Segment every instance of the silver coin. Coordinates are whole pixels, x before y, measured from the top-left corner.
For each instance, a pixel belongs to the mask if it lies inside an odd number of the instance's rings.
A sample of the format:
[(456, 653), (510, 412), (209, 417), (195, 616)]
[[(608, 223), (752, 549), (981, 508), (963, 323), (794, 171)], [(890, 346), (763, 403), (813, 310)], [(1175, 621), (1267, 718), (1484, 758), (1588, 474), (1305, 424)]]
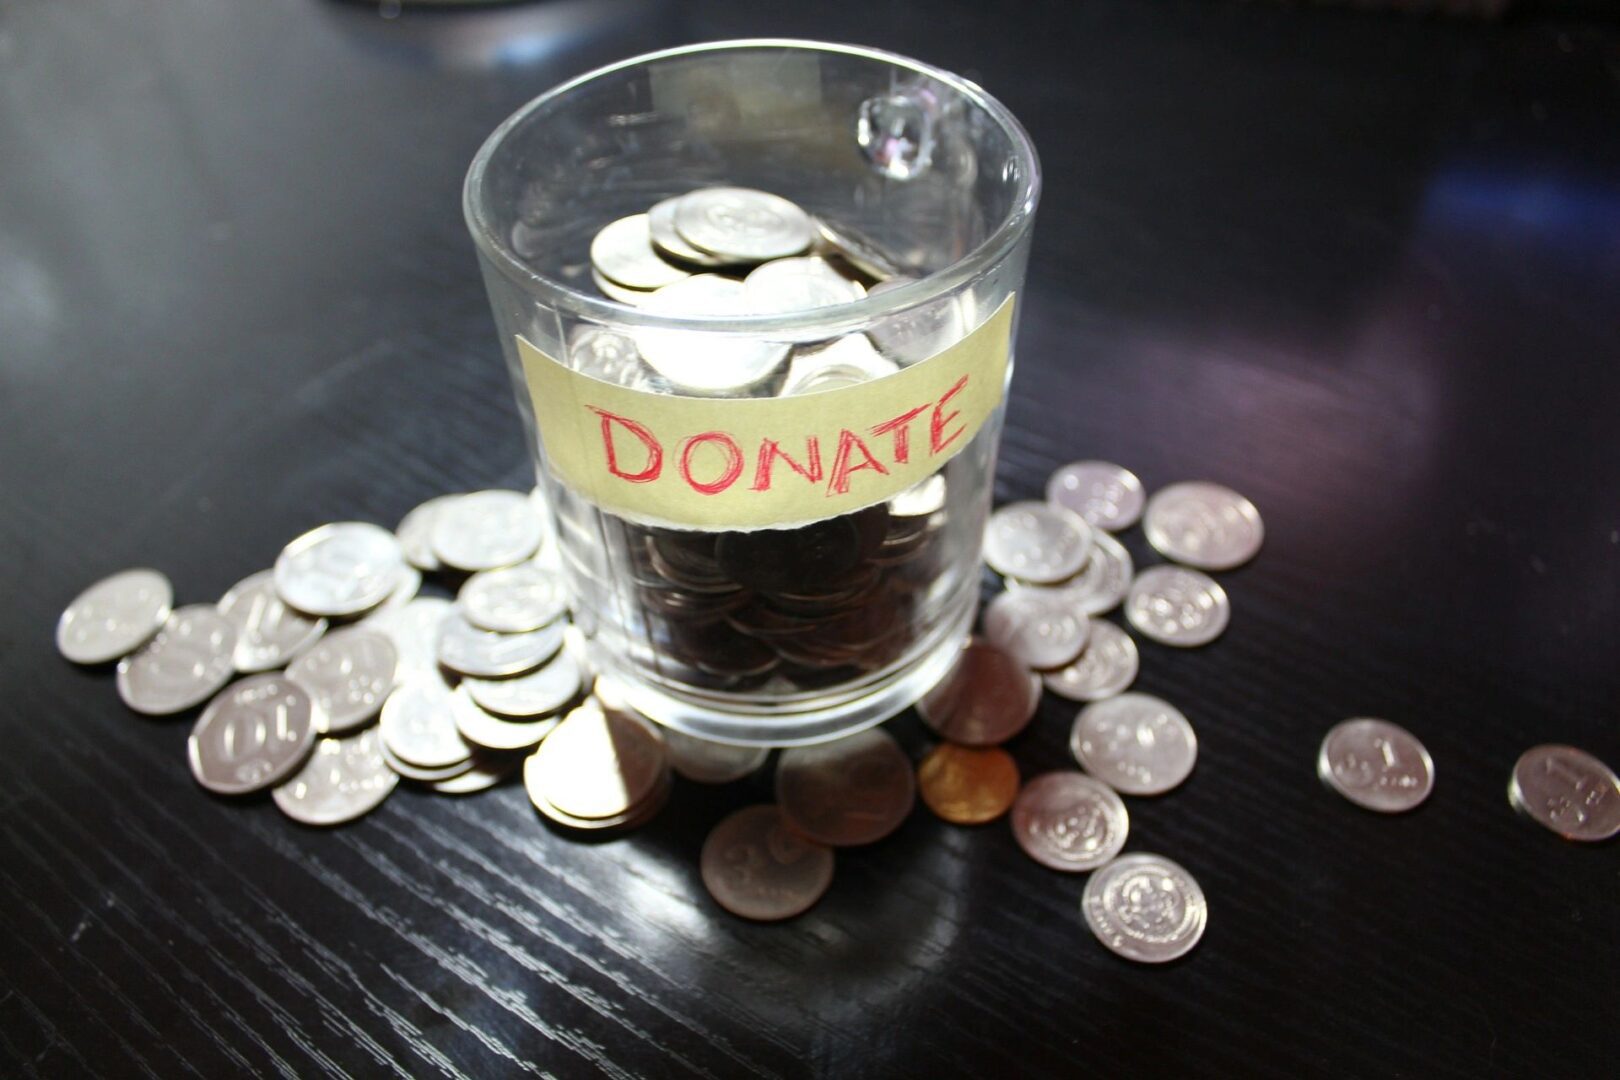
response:
[(115, 684), (122, 700), (134, 711), (149, 715), (169, 715), (200, 704), (224, 686), (234, 672), (233, 656), (236, 634), (234, 626), (210, 605), (188, 605), (172, 612), (157, 635), (137, 651), (118, 662)]
[(129, 654), (157, 634), (171, 614), (173, 594), (169, 580), (158, 571), (141, 568), (118, 572), (95, 583), (85, 590), (63, 611), (56, 628), (56, 641), (59, 652), (68, 660), (81, 664), (107, 663)]
[(681, 238), (700, 250), (735, 261), (756, 262), (800, 254), (809, 247), (815, 235), (814, 225), (806, 213), (787, 199), (757, 190), (732, 187), (717, 187), (692, 191), (680, 197), (673, 210), (674, 222)]
[(1223, 587), (1202, 572), (1181, 567), (1160, 565), (1148, 568), (1136, 576), (1127, 595), (1124, 614), (1132, 626), (1149, 638), (1163, 644), (1180, 647), (1196, 647), (1212, 641), (1226, 629), (1230, 618), (1230, 603)]
[(536, 553), (544, 537), (543, 527), (530, 498), (524, 493), (506, 490), (485, 490), (461, 496), (439, 510), (432, 537), (434, 551), (445, 564), (466, 571), (490, 570), (513, 565), (528, 559)]
[(822, 218), (816, 218), (815, 223), (822, 244), (858, 271), (879, 282), (901, 277), (903, 271), (878, 243), (847, 225), (835, 225)]
[(624, 287), (648, 290), (656, 289), (688, 277), (692, 273), (665, 259), (653, 245), (647, 214), (636, 214), (614, 221), (597, 233), (590, 247), (590, 258), (593, 268), (604, 277)]
[(993, 598), (983, 614), (984, 635), (991, 643), (1016, 658), (1028, 667), (1045, 670), (1059, 668), (1073, 661), (1086, 646), (1090, 623), (1085, 615), (1069, 606), (1060, 595), (1036, 589), (1002, 593)]
[(1258, 511), (1250, 501), (1231, 489), (1208, 482), (1185, 482), (1162, 489), (1148, 501), (1143, 528), (1150, 545), (1173, 561), (1208, 570), (1227, 570), (1251, 560), (1263, 544), (1264, 530)]
[(708, 784), (729, 783), (751, 775), (764, 765), (770, 753), (770, 747), (732, 745), (700, 738), (672, 729), (665, 729), (663, 733), (671, 765), (678, 774), (691, 781)]
[(442, 564), (432, 549), (432, 534), (439, 511), (460, 496), (444, 495), (431, 498), (409, 511), (395, 529), (395, 534), (404, 555), (410, 565), (421, 571), (436, 572), (442, 569)]
[(442, 665), (460, 674), (484, 678), (495, 678), (527, 672), (549, 660), (561, 648), (565, 628), (563, 623), (557, 622), (528, 633), (505, 634), (482, 630), (470, 624), (459, 611), (454, 611), (441, 622), (437, 647), (437, 658)]
[(984, 542), (984, 560), (998, 573), (1036, 584), (1051, 584), (1073, 576), (1084, 566), (1093, 546), (1093, 531), (1083, 518), (1069, 510), (1049, 504), (1027, 501), (1010, 504), (995, 511), (987, 524)]
[(1079, 657), (1063, 668), (1043, 675), (1044, 686), (1055, 694), (1071, 700), (1090, 702), (1112, 697), (1128, 689), (1137, 676), (1139, 668), (1139, 654), (1133, 639), (1124, 631), (1106, 620), (1092, 619), (1086, 647)]
[(381, 752), (380, 737), (376, 729), (372, 728), (344, 738), (320, 738), (309, 758), (298, 772), (272, 790), (271, 795), (278, 808), (291, 819), (307, 825), (330, 826), (355, 820), (379, 806), (396, 787), (399, 777), (388, 765)]
[[(646, 363), (679, 391), (702, 396), (731, 394), (751, 387), (773, 374), (788, 354), (788, 346), (747, 335), (731, 335), (687, 329), (645, 329), (635, 332), (635, 342)], [(671, 316), (744, 316), (752, 314), (742, 283), (713, 274), (701, 274), (656, 291), (642, 306), (644, 311)]]
[(1163, 963), (1184, 955), (1198, 944), (1207, 924), (1207, 903), (1198, 882), (1181, 866), (1160, 855), (1136, 853), (1118, 857), (1092, 874), (1083, 892), (1082, 911), (1089, 928), (1104, 946), (1126, 959), (1147, 963)]
[(401, 569), (396, 586), (383, 601), (359, 617), (365, 618), (382, 611), (403, 608), (417, 598), (422, 582), (422, 572), (407, 563)]
[(236, 670), (243, 673), (255, 673), (281, 667), (318, 641), (328, 626), (327, 619), (308, 616), (287, 606), (276, 593), (272, 571), (262, 571), (238, 582), (216, 603), (216, 608), (236, 629), (236, 638), (233, 659)]
[(750, 272), (744, 282), (747, 299), (752, 310), (759, 314), (790, 314), (851, 302), (864, 297), (865, 288), (841, 275), (825, 259), (815, 256), (778, 259), (764, 263)]
[(1429, 797), (1434, 785), (1434, 766), (1428, 751), (1418, 739), (1403, 728), (1384, 720), (1362, 718), (1347, 720), (1330, 729), (1319, 748), (1318, 775), (1330, 787), (1352, 803), (1382, 813), (1401, 813), (1415, 808)]
[(416, 597), (400, 608), (385, 608), (368, 615), (359, 625), (382, 632), (389, 637), (397, 652), (398, 682), (416, 676), (438, 676), (437, 646), (440, 624), (455, 608), (451, 601), (436, 597)]
[(630, 306), (639, 307), (655, 294), (655, 290), (645, 290), (633, 289), (617, 284), (593, 269), (591, 273), (592, 281), (603, 294), (611, 299)]
[(1584, 751), (1568, 745), (1545, 744), (1528, 749), (1515, 764), (1509, 788), (1510, 803), (1534, 821), (1568, 840), (1592, 842), (1608, 839), (1620, 833), (1620, 779), (1608, 765)]
[(794, 350), (779, 396), (798, 396), (857, 385), (890, 375), (900, 370), (899, 365), (879, 353), (864, 334), (844, 335), (828, 344)]
[(1081, 767), (1120, 792), (1133, 795), (1159, 795), (1181, 784), (1193, 770), (1197, 755), (1197, 741), (1192, 726), (1179, 710), (1157, 697), (1135, 692), (1122, 694), (1090, 704), (1080, 711), (1071, 730), (1070, 749)]
[(318, 721), (316, 705), (302, 689), (281, 673), (266, 673), (242, 678), (218, 694), (203, 711), (187, 740), (188, 759), (195, 778), (204, 787), (219, 794), (238, 795), (255, 792), (279, 783), (301, 768), (315, 743)]
[(1121, 604), (1128, 591), (1134, 574), (1134, 562), (1126, 549), (1109, 534), (1095, 531), (1092, 551), (1081, 571), (1071, 579), (1052, 585), (1033, 585), (1009, 577), (1005, 583), (1010, 590), (1035, 589), (1048, 591), (1058, 596), (1073, 609), (1088, 615), (1104, 614)]
[(942, 474), (937, 473), (888, 500), (887, 507), (891, 517), (929, 517), (944, 508), (946, 499), (946, 481)]
[(1074, 771), (1058, 771), (1038, 776), (1025, 785), (1012, 808), (1011, 825), (1016, 841), (1028, 856), (1046, 867), (1066, 872), (1090, 871), (1114, 858), (1125, 845), (1129, 829), (1129, 817), (1123, 801), (1113, 789), (1096, 779)]
[(273, 573), (276, 589), (282, 600), (300, 611), (319, 616), (340, 616), (360, 613), (382, 602), (395, 589), (405, 564), (400, 544), (391, 532), (369, 523), (342, 522), (321, 526), (302, 535), (284, 548), (276, 560)]
[(1144, 491), (1142, 483), (1134, 473), (1118, 465), (1103, 461), (1090, 460), (1071, 463), (1058, 468), (1050, 477), (1046, 489), (1046, 500), (1074, 511), (1098, 528), (1111, 532), (1121, 531), (1136, 523), (1143, 511)]
[(567, 610), (567, 598), (560, 578), (543, 570), (531, 563), (473, 574), (458, 592), (457, 602), (469, 623), (481, 629), (506, 633), (515, 633), (535, 630), (560, 618)]
[(381, 751), (385, 761), (390, 769), (403, 778), (426, 784), (434, 784), (460, 777), (475, 768), (479, 755), (475, 751), (471, 756), (447, 766), (428, 768), (415, 765), (402, 759), (390, 749), (385, 740), (381, 744)]
[(559, 711), (579, 696), (585, 681), (579, 662), (569, 649), (565, 648), (549, 662), (530, 673), (501, 679), (465, 678), (461, 683), (480, 707), (496, 714), (515, 717), (538, 717)]
[(462, 795), (477, 793), (493, 787), (514, 773), (522, 766), (524, 754), (480, 754), (474, 756), (472, 767), (459, 775), (447, 779), (429, 782), (428, 787), (437, 794)]
[(778, 806), (756, 805), (740, 809), (717, 824), (704, 843), (700, 858), (700, 871), (705, 887), (720, 906), (733, 914), (758, 921), (775, 921), (793, 917), (813, 906), (828, 890), (833, 876), (835, 857), (832, 848), (802, 837), (787, 824)]
[(503, 751), (527, 750), (537, 745), (558, 724), (558, 718), (523, 722), (501, 719), (483, 710), (468, 693), (468, 688), (463, 684), (452, 693), (454, 722), (458, 731), (467, 742), (488, 750)]
[(575, 328), (569, 335), (568, 364), (575, 370), (602, 381), (635, 389), (651, 389), (653, 384), (634, 341), (629, 335), (598, 326), (584, 325)]
[(355, 626), (335, 631), (294, 661), (287, 669), (287, 676), (309, 694), (318, 707), (321, 720), (317, 730), (322, 734), (341, 735), (367, 724), (376, 716), (395, 683), (398, 666), (398, 652), (388, 635), (374, 628)]
[(720, 267), (728, 265), (727, 259), (698, 250), (684, 240), (675, 225), (674, 212), (680, 200), (678, 196), (659, 201), (650, 208), (647, 215), (652, 242), (664, 254), (684, 263), (701, 267)]
[(443, 683), (432, 679), (417, 679), (402, 684), (389, 695), (382, 708), (380, 730), (384, 747), (408, 765), (427, 770), (443, 769), (467, 761), (475, 750), (460, 734), (456, 722), (454, 695)]
[[(977, 325), (971, 293), (965, 292), (909, 307), (882, 316), (865, 331), (883, 354), (905, 366), (931, 358), (964, 338), (970, 329)], [(878, 295), (910, 283), (912, 278), (896, 278), (871, 286), (868, 296)]]

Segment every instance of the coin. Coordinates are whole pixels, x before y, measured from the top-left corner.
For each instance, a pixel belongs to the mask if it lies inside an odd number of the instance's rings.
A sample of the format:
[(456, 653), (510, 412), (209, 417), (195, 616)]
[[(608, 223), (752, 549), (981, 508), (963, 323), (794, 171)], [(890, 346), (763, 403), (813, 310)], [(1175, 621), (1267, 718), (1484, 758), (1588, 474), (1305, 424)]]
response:
[(835, 858), (832, 848), (799, 835), (787, 825), (778, 807), (769, 804), (745, 807), (722, 820), (707, 836), (699, 859), (703, 884), (721, 907), (735, 915), (758, 921), (775, 921), (794, 917), (814, 905), (826, 892), (832, 880)]
[(395, 529), (395, 534), (408, 563), (419, 570), (433, 572), (441, 570), (442, 564), (432, 549), (432, 534), (439, 511), (460, 496), (454, 495), (443, 495), (428, 499), (407, 513)]
[(944, 475), (936, 473), (890, 499), (887, 504), (888, 511), (891, 517), (929, 517), (945, 507), (946, 483)]
[(464, 675), (489, 678), (520, 674), (543, 664), (558, 652), (563, 642), (565, 627), (560, 621), (527, 633), (502, 634), (478, 629), (468, 622), (459, 610), (454, 610), (440, 624), (437, 651), (438, 661), (451, 670)]
[(463, 776), (474, 768), (478, 759), (476, 747), (471, 755), (449, 765), (429, 768), (415, 765), (402, 759), (390, 749), (385, 740), (381, 744), (381, 752), (390, 769), (402, 777), (419, 783), (434, 784)]
[(815, 218), (815, 225), (823, 243), (857, 271), (879, 282), (900, 277), (903, 271), (878, 243), (846, 224), (835, 225), (822, 218)]
[(794, 350), (779, 396), (798, 396), (857, 385), (893, 374), (899, 370), (899, 365), (880, 354), (863, 334), (849, 334), (822, 345)]
[(1082, 911), (1089, 928), (1103, 945), (1124, 958), (1147, 963), (1167, 962), (1188, 953), (1202, 938), (1207, 920), (1207, 903), (1198, 882), (1183, 868), (1165, 857), (1141, 852), (1118, 857), (1092, 874), (1083, 892)]
[(1193, 769), (1197, 754), (1197, 740), (1191, 725), (1180, 711), (1157, 697), (1135, 692), (1118, 695), (1086, 706), (1079, 713), (1071, 730), (1070, 749), (1082, 768), (1124, 794), (1155, 795), (1169, 791), (1184, 781)]
[(971, 748), (942, 742), (928, 753), (918, 765), (917, 784), (923, 802), (940, 818), (951, 823), (966, 825), (986, 823), (1000, 817), (1013, 803), (1019, 792), (1019, 770), (1012, 757), (999, 747)]
[(498, 718), (485, 711), (471, 697), (466, 686), (462, 684), (452, 694), (454, 721), (458, 731), (467, 742), (488, 750), (506, 751), (527, 750), (537, 745), (558, 725), (555, 719), (532, 721), (515, 721)]
[(169, 715), (198, 705), (224, 686), (234, 672), (232, 657), (235, 643), (235, 628), (210, 605), (187, 605), (172, 612), (156, 636), (134, 653), (118, 661), (115, 684), (122, 700), (135, 711), (149, 715)]
[(635, 389), (651, 389), (652, 381), (633, 340), (629, 335), (597, 326), (586, 325), (577, 327), (570, 333), (567, 355), (569, 365), (581, 373), (606, 382)]
[(245, 677), (225, 689), (210, 702), (196, 722), (187, 742), (188, 758), (194, 776), (202, 786), (219, 794), (240, 796), (277, 784), (301, 768), (315, 743), (317, 726), (316, 706), (306, 693), (282, 673), (269, 673)]
[(1091, 622), (1086, 648), (1072, 663), (1058, 670), (1045, 673), (1042, 678), (1046, 688), (1062, 697), (1077, 701), (1095, 701), (1114, 696), (1126, 690), (1134, 681), (1138, 673), (1139, 655), (1133, 639), (1125, 632), (1108, 621), (1094, 618)]
[(409, 765), (428, 770), (444, 769), (465, 761), (473, 755), (473, 747), (462, 738), (457, 727), (453, 694), (443, 683), (431, 678), (411, 680), (395, 688), (385, 701), (381, 713), (380, 729), (384, 748)]
[(395, 682), (398, 665), (398, 652), (389, 637), (376, 629), (354, 626), (333, 632), (290, 664), (286, 675), (308, 693), (318, 707), (321, 722), (317, 729), (322, 734), (342, 735), (367, 724), (377, 715)]
[(690, 272), (663, 258), (653, 244), (647, 214), (636, 214), (614, 221), (597, 233), (590, 246), (590, 259), (595, 270), (603, 276), (624, 287), (649, 290), (659, 288), (690, 276)]
[(344, 738), (320, 738), (303, 767), (271, 792), (275, 804), (288, 817), (303, 824), (323, 826), (336, 825), (357, 819), (379, 806), (396, 787), (399, 777), (388, 765), (382, 754), (377, 729), (368, 729)]
[(1085, 565), (1093, 544), (1092, 529), (1077, 513), (1050, 504), (1025, 501), (1001, 507), (992, 514), (986, 529), (984, 544), (984, 560), (999, 573), (1037, 584), (1050, 584), (1071, 577)]
[(1026, 854), (1042, 865), (1064, 872), (1090, 871), (1114, 858), (1125, 845), (1130, 823), (1125, 805), (1117, 793), (1105, 783), (1076, 771), (1059, 771), (1040, 775), (1024, 786), (1013, 806), (1011, 824), (1015, 839)]
[(383, 601), (364, 614), (368, 616), (384, 610), (403, 608), (417, 597), (422, 583), (422, 572), (407, 563), (401, 569), (396, 586)]
[(1169, 559), (1206, 570), (1229, 570), (1252, 559), (1263, 543), (1263, 525), (1257, 509), (1248, 499), (1221, 485), (1204, 482), (1184, 482), (1159, 490), (1148, 502), (1144, 520), (1144, 532), (1150, 544)]
[(572, 830), (595, 832), (630, 829), (654, 818), (667, 802), (673, 787), (670, 771), (666, 768), (662, 770), (649, 793), (622, 813), (600, 818), (587, 818), (570, 815), (546, 800), (544, 790), (537, 786), (535, 778), (538, 774), (533, 754), (524, 761), (523, 770), (525, 789), (531, 803), (540, 814), (552, 822)]
[[(726, 334), (685, 329), (641, 329), (633, 335), (645, 363), (680, 391), (702, 396), (725, 395), (751, 387), (775, 372), (788, 353), (788, 346), (749, 335)], [(714, 274), (699, 274), (658, 290), (641, 306), (645, 312), (673, 316), (745, 316), (753, 314), (742, 283)]]
[(826, 260), (815, 256), (775, 259), (762, 264), (749, 273), (744, 283), (747, 300), (753, 312), (760, 314), (785, 314), (806, 311), (858, 300), (866, 294), (863, 287), (839, 274)]
[(1318, 773), (1323, 782), (1350, 801), (1365, 808), (1384, 813), (1397, 813), (1411, 810), (1429, 798), (1434, 782), (1434, 764), (1423, 744), (1407, 730), (1385, 720), (1363, 718), (1347, 720), (1333, 727), (1324, 738), (1318, 756)]
[(457, 776), (428, 783), (429, 788), (437, 794), (454, 795), (472, 794), (490, 789), (512, 774), (520, 768), (526, 755), (521, 753), (502, 753), (498, 754), (475, 754), (471, 768)]
[(543, 538), (543, 527), (528, 496), (520, 492), (505, 490), (486, 490), (460, 496), (439, 510), (432, 534), (433, 550), (444, 563), (464, 571), (491, 570), (520, 563), (536, 553)]
[(380, 631), (389, 637), (397, 652), (399, 681), (424, 674), (438, 679), (437, 641), (441, 623), (454, 609), (452, 602), (438, 597), (417, 597), (398, 609), (384, 608), (366, 616), (360, 625)]
[(943, 738), (960, 745), (981, 746), (1000, 744), (1022, 731), (1034, 715), (1039, 702), (1041, 683), (1039, 677), (1030, 673), (1019, 660), (980, 638), (969, 642), (942, 681), (920, 699), (916, 710), (923, 721)]
[(680, 197), (673, 210), (674, 223), (682, 239), (700, 250), (734, 261), (756, 262), (799, 254), (809, 247), (814, 237), (814, 227), (807, 213), (787, 199), (752, 189), (732, 187), (715, 187), (692, 191)]
[(542, 801), (571, 819), (607, 819), (628, 813), (668, 777), (664, 746), (656, 730), (646, 721), (629, 713), (605, 709), (593, 702), (572, 710), (539, 746), (526, 766), (526, 784)]
[(1089, 460), (1071, 463), (1058, 468), (1050, 477), (1046, 489), (1046, 500), (1076, 512), (1097, 528), (1111, 532), (1121, 531), (1136, 523), (1143, 511), (1144, 491), (1142, 483), (1133, 472), (1110, 462)]
[(562, 709), (580, 694), (584, 681), (584, 675), (577, 659), (565, 648), (554, 659), (532, 672), (503, 679), (463, 678), (461, 685), (466, 688), (476, 704), (488, 711), (510, 717), (539, 717)]
[(1509, 788), (1510, 802), (1535, 822), (1571, 841), (1604, 841), (1620, 833), (1620, 780), (1608, 765), (1584, 751), (1568, 745), (1545, 744), (1528, 749), (1515, 764)]
[(1001, 592), (993, 598), (983, 614), (984, 635), (990, 643), (1030, 667), (1040, 669), (1059, 668), (1073, 661), (1086, 646), (1089, 630), (1089, 619), (1083, 614), (1071, 608), (1060, 595), (1040, 589)]
[(816, 745), (788, 748), (781, 753), (776, 776), (776, 797), (784, 817), (791, 827), (808, 838), (835, 846), (855, 846), (874, 842), (892, 833), (908, 817), (916, 798), (916, 780), (909, 761), (892, 736), (874, 727), (854, 734)]
[(1201, 572), (1174, 566), (1161, 565), (1148, 568), (1137, 575), (1127, 595), (1124, 614), (1132, 626), (1152, 640), (1177, 647), (1193, 647), (1209, 643), (1224, 631), (1230, 619), (1230, 604), (1223, 587)]
[(1134, 572), (1134, 564), (1127, 550), (1108, 533), (1096, 532), (1091, 553), (1081, 571), (1071, 579), (1052, 585), (1031, 585), (1014, 578), (1005, 579), (1008, 589), (1044, 589), (1061, 596), (1065, 604), (1086, 615), (1100, 615), (1118, 606), (1127, 594)]
[(753, 775), (769, 758), (770, 748), (762, 746), (742, 746), (717, 742), (700, 738), (672, 729), (666, 729), (663, 733), (671, 765), (678, 774), (691, 781), (708, 784), (728, 783)]
[(391, 532), (366, 522), (340, 522), (314, 528), (287, 545), (277, 557), (273, 573), (276, 590), (284, 602), (303, 612), (318, 616), (336, 616), (356, 614), (381, 603), (396, 588), (405, 560), (399, 543)]
[(125, 656), (147, 642), (161, 629), (171, 613), (173, 596), (170, 581), (158, 571), (141, 568), (121, 571), (99, 581), (84, 590), (63, 612), (56, 627), (56, 644), (62, 656), (76, 664), (106, 664)]
[(663, 254), (684, 263), (701, 267), (719, 267), (729, 264), (726, 259), (698, 250), (686, 242), (675, 227), (674, 212), (680, 196), (661, 200), (650, 208), (647, 215), (650, 235), (653, 243)]
[(567, 600), (560, 579), (530, 563), (478, 573), (468, 578), (458, 593), (457, 600), (468, 622), (479, 629), (508, 633), (532, 631), (556, 620), (566, 612)]
[(216, 603), (216, 608), (233, 626), (237, 634), (232, 659), (236, 670), (243, 673), (253, 673), (281, 667), (316, 642), (327, 629), (327, 619), (307, 616), (287, 606), (276, 593), (272, 571), (262, 571), (238, 582)]
[(654, 295), (655, 290), (643, 290), (628, 288), (612, 281), (593, 269), (591, 273), (592, 281), (603, 294), (611, 299), (630, 306), (639, 307)]

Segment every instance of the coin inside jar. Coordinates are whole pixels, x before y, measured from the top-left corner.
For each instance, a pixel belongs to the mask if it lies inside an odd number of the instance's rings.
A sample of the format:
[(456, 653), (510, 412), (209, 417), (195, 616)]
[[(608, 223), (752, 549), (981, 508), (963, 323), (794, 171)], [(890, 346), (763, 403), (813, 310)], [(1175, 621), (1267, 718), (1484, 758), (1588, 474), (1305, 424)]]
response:
[(796, 255), (808, 249), (814, 237), (814, 226), (808, 215), (798, 206), (779, 196), (749, 188), (715, 187), (692, 191), (680, 197), (673, 209), (674, 224), (682, 239), (699, 250), (734, 261), (756, 262)]
[(1024, 729), (1034, 715), (1039, 703), (1041, 683), (1018, 659), (981, 639), (970, 641), (945, 677), (916, 703), (920, 718), (944, 739), (966, 746), (985, 746), (1003, 743)]
[(1064, 872), (1085, 872), (1107, 863), (1123, 849), (1129, 830), (1129, 817), (1124, 803), (1113, 789), (1099, 780), (1075, 771), (1057, 771), (1038, 776), (1023, 787), (1013, 807), (1011, 824), (1014, 837), (1024, 852), (1041, 865)]
[[(677, 389), (698, 396), (723, 396), (744, 391), (773, 374), (788, 354), (788, 346), (749, 335), (732, 335), (686, 328), (666, 329), (645, 328), (634, 333), (635, 342), (646, 364)], [(655, 291), (640, 307), (653, 314), (676, 316), (722, 316), (741, 317), (754, 314), (741, 283), (715, 274), (698, 274)]]
[(701, 877), (707, 890), (724, 909), (742, 917), (760, 921), (775, 921), (796, 916), (815, 904), (826, 893), (833, 876), (835, 856), (831, 847), (804, 837), (788, 826), (776, 805), (757, 805), (743, 808), (721, 821), (707, 836), (700, 858)]
[(909, 761), (892, 736), (875, 728), (816, 745), (784, 749), (777, 768), (776, 789), (778, 803), (789, 825), (808, 838), (834, 846), (855, 846), (878, 841), (898, 828), (912, 810), (916, 795), (916, 781)]
[(923, 801), (937, 816), (948, 822), (966, 825), (987, 823), (1003, 815), (1019, 794), (1019, 772), (1013, 758), (999, 747), (973, 748), (941, 743), (928, 753), (919, 764), (917, 772), (918, 788)]
[(648, 214), (636, 214), (612, 222), (597, 233), (590, 246), (590, 259), (593, 267), (606, 278), (624, 287), (651, 290), (670, 284), (690, 276), (690, 272), (675, 265), (661, 256), (653, 244)]
[(1223, 587), (1202, 572), (1176, 566), (1160, 565), (1143, 570), (1131, 585), (1125, 604), (1125, 617), (1141, 633), (1159, 643), (1179, 647), (1195, 647), (1212, 641), (1223, 633), (1230, 619), (1230, 602)]

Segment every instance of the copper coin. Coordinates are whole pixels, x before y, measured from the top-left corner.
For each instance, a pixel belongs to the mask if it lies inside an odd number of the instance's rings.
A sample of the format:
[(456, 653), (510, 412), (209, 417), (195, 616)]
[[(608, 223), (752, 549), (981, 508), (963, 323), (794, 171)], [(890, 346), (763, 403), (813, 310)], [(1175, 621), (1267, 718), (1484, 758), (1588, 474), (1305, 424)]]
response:
[(912, 810), (916, 795), (916, 782), (910, 762), (893, 737), (878, 729), (870, 729), (826, 743), (787, 749), (781, 754), (776, 777), (776, 794), (784, 817), (794, 829), (811, 839), (835, 846), (851, 846), (871, 843), (892, 833)]
[(835, 858), (832, 848), (805, 838), (788, 827), (778, 806), (757, 804), (738, 811), (721, 821), (710, 833), (702, 849), (700, 865), (704, 885), (719, 904), (732, 914), (759, 921), (775, 921), (799, 915), (818, 901), (831, 884)]
[(1042, 684), (1039, 677), (1027, 670), (1017, 658), (977, 638), (969, 643), (945, 677), (916, 704), (921, 719), (944, 739), (964, 746), (986, 746), (1000, 744), (1022, 731), (1034, 715), (1039, 702)]
[(1045, 866), (1065, 872), (1091, 871), (1113, 859), (1123, 849), (1129, 829), (1129, 815), (1119, 795), (1099, 780), (1075, 771), (1059, 771), (1041, 775), (1025, 785), (1013, 808), (1011, 823), (1016, 841), (1031, 858)]
[(999, 747), (971, 748), (942, 743), (920, 761), (917, 772), (919, 790), (923, 801), (937, 816), (951, 823), (966, 825), (988, 823), (1005, 813), (1019, 793), (1019, 771), (1011, 756)]
[(649, 722), (627, 712), (607, 710), (590, 701), (574, 710), (547, 735), (526, 766), (526, 782), (548, 803), (569, 817), (584, 819), (606, 819), (625, 814), (644, 800), (667, 774), (666, 752), (661, 738)]

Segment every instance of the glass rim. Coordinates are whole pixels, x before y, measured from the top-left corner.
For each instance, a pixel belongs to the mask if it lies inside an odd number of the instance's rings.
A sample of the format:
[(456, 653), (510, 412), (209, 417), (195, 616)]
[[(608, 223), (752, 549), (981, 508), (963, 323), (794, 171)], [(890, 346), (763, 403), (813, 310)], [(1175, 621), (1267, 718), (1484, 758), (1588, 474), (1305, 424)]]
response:
[[(1018, 244), (1032, 223), (1041, 188), (1039, 161), (1031, 139), (1010, 111), (975, 83), (937, 67), (892, 52), (860, 46), (789, 38), (749, 38), (700, 43), (645, 53), (585, 72), (556, 86), (521, 106), (491, 133), (475, 155), (463, 184), (463, 211), (470, 234), (488, 263), (525, 291), (548, 301), (553, 307), (598, 322), (658, 329), (681, 329), (790, 338), (817, 331), (831, 332), (925, 303), (953, 291), (999, 263)], [(765, 48), (841, 54), (877, 61), (940, 81), (982, 110), (1008, 135), (1016, 157), (1023, 165), (1011, 210), (980, 243), (951, 263), (920, 278), (876, 295), (789, 315), (771, 314), (742, 316), (662, 315), (582, 291), (564, 282), (536, 272), (519, 258), (506, 239), (496, 234), (480, 191), (489, 164), (513, 130), (535, 113), (598, 78), (657, 61), (702, 53)]]

